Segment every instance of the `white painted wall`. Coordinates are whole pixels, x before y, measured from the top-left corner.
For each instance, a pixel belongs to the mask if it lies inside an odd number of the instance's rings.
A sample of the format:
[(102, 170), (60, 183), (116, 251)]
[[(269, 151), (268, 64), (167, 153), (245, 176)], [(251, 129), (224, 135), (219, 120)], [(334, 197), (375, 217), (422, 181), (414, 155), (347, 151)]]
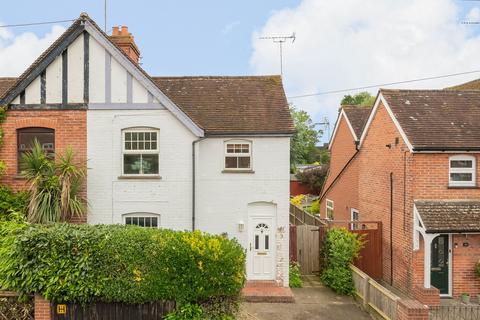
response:
[(62, 101), (62, 55), (56, 57), (54, 61), (47, 67), (46, 72), (46, 103), (61, 103)]
[(92, 37), (90, 37), (89, 42), (89, 57), (90, 55), (89, 64), (89, 76), (90, 74), (89, 83), (89, 97), (91, 103), (105, 103), (105, 48), (101, 45)]
[(68, 59), (67, 61), (68, 65), (68, 73), (67, 77), (68, 81), (68, 91), (67, 93), (68, 101), (72, 103), (80, 103), (84, 102), (83, 95), (84, 91), (83, 89), (84, 83), (83, 79), (84, 67), (84, 44), (83, 46), (84, 39), (82, 34), (68, 47), (68, 53), (67, 51)]
[[(277, 237), (283, 237), (277, 240), (280, 247), (277, 252), (277, 263), (280, 259), (281, 276), (277, 274), (277, 279), (281, 277), (284, 285), (288, 286), (288, 265), (289, 201), (289, 137), (274, 137), (270, 138), (246, 138), (252, 142), (252, 166), (255, 173), (222, 173), (224, 166), (224, 141), (229, 139), (217, 138), (210, 138), (200, 142), (198, 147), (197, 220), (197, 227), (202, 230), (214, 233), (220, 233), (227, 232), (229, 237), (238, 239), (242, 246), (248, 248), (249, 240), (247, 236), (248, 224), (248, 204), (258, 202), (270, 202), (276, 204), (277, 212), (276, 222), (277, 230), (282, 227), (284, 232), (277, 232)], [(239, 233), (237, 224), (241, 221), (245, 222), (245, 231)]]
[[(147, 212), (160, 214), (160, 223), (162, 227), (182, 230), (191, 228), (191, 182), (192, 178), (191, 153), (191, 143), (195, 138), (192, 133), (181, 124), (168, 110), (88, 110), (87, 115), (87, 148), (88, 168), (87, 189), (90, 208), (88, 219), (88, 223), (123, 223), (122, 214), (137, 212)], [(159, 163), (161, 180), (155, 179), (148, 180), (124, 179), (118, 179), (122, 174), (122, 129), (145, 126), (159, 129), (159, 142), (160, 150)]]

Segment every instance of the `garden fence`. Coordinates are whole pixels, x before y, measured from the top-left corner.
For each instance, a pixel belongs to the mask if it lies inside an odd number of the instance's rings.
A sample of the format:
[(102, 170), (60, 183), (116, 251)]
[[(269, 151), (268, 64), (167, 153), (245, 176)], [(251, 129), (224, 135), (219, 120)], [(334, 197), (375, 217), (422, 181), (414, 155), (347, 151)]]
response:
[(458, 303), (459, 304), (447, 305), (443, 305), (435, 307), (429, 307), (429, 319), (432, 320), (480, 320), (480, 305), (476, 305), (470, 304), (466, 305)]
[(34, 318), (33, 314), (34, 308), (33, 302), (31, 297), (25, 302), (18, 302), (18, 296), (19, 296), (16, 292), (6, 291), (0, 291), (0, 320), (10, 320), (14, 319), (19, 320), (33, 320)]
[(355, 294), (362, 303), (365, 309), (372, 310), (382, 318), (389, 320), (395, 320), (397, 317), (397, 305), (400, 298), (371, 278), (365, 273), (353, 265), (351, 266), (354, 284), (356, 290)]

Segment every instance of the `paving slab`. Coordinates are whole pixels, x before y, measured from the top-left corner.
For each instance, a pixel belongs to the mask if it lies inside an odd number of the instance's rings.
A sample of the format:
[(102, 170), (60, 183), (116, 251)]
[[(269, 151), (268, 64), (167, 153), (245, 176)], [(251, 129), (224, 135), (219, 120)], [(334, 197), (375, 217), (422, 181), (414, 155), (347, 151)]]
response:
[(306, 320), (310, 319), (315, 320), (319, 319), (324, 320), (341, 320), (345, 319), (350, 320), (371, 320), (372, 318), (368, 313), (362, 310), (352, 297), (338, 295), (321, 283), (316, 276), (304, 278), (304, 288), (293, 288), (292, 291), (295, 297), (295, 303), (252, 303), (246, 302), (242, 304), (241, 320)]

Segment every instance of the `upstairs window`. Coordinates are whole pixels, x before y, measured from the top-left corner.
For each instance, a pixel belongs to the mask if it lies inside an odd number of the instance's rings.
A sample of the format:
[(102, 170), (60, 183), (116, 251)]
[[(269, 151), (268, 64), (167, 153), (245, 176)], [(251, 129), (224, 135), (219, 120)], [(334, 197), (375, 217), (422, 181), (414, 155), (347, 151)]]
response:
[(458, 187), (472, 187), (476, 185), (476, 162), (474, 156), (459, 155), (449, 157), (449, 186)]
[(229, 142), (225, 143), (225, 170), (251, 170), (251, 142), (247, 141), (239, 141), (237, 142)]
[(33, 147), (34, 141), (38, 141), (38, 142), (44, 151), (53, 158), (55, 151), (55, 133), (54, 129), (35, 127), (31, 127), (29, 128), (23, 128), (17, 130), (17, 154), (18, 172), (20, 173), (25, 167), (22, 162), (22, 158), (24, 154), (31, 151)]
[(123, 175), (142, 175), (146, 176), (159, 174), (159, 153), (158, 130), (143, 128), (137, 129), (129, 129), (123, 131)]
[(158, 214), (148, 213), (129, 213), (131, 214), (126, 214), (123, 216), (125, 225), (134, 225), (142, 227), (160, 228), (159, 227), (159, 216)]
[(326, 218), (330, 220), (333, 220), (334, 218), (334, 201), (327, 199), (326, 202)]

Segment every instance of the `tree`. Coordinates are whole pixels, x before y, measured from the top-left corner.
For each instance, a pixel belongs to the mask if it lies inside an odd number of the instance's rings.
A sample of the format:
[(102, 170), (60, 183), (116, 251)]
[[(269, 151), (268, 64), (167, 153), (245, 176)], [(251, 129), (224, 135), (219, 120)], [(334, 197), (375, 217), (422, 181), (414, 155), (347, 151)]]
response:
[(305, 164), (310, 162), (310, 156), (314, 151), (323, 131), (315, 129), (315, 125), (308, 113), (302, 110), (298, 110), (293, 106), (291, 106), (290, 110), (294, 123), (296, 131), (291, 140), (290, 156), (291, 164), (293, 168), (300, 164)]
[(72, 216), (80, 216), (86, 214), (87, 210), (86, 200), (82, 194), (81, 190), (86, 174), (86, 168), (82, 165), (75, 164), (73, 151), (69, 149), (62, 155), (56, 155), (57, 159), (53, 160), (42, 148), (38, 141), (35, 140), (32, 150), (24, 154), (22, 157), (24, 168), (21, 175), (26, 178), (28, 183), (29, 198), (27, 208), (27, 217), (29, 222), (38, 223), (43, 223), (65, 221)]
[(375, 97), (370, 94), (371, 93), (364, 91), (366, 92), (361, 92), (352, 96), (353, 95), (345, 95), (341, 102), (341, 105), (347, 105), (368, 106), (373, 106), (375, 99)]

